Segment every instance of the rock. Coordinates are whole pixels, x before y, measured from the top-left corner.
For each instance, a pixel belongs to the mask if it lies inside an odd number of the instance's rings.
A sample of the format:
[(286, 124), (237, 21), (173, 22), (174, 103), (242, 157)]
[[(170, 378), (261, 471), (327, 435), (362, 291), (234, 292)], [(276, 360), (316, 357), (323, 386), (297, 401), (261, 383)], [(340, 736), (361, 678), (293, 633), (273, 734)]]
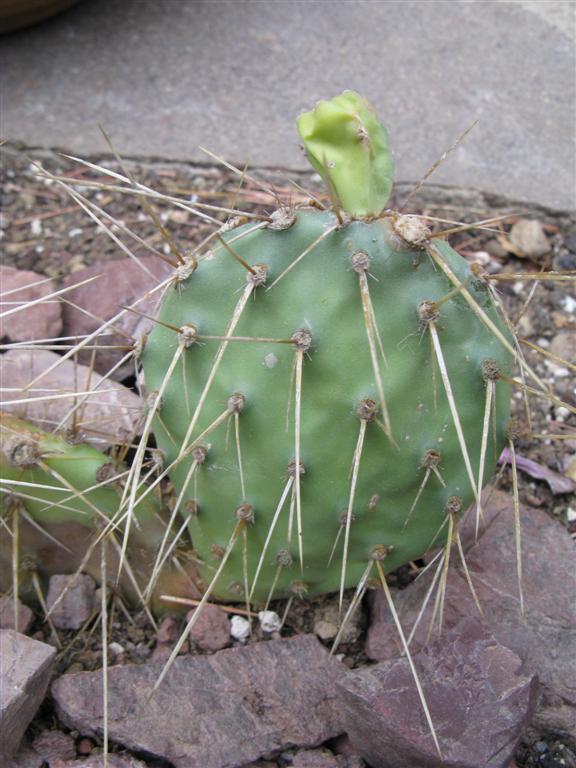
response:
[(112, 664), (123, 664), (125, 660), (126, 652), (124, 646), (117, 642), (113, 642), (108, 645), (109, 663)]
[(233, 615), (230, 620), (229, 629), (230, 635), (235, 641), (244, 642), (250, 637), (250, 622), (244, 617), (237, 615)]
[(509, 649), (497, 642), (476, 618), (466, 618), (427, 646), (414, 660), (443, 757), (439, 757), (420, 702), (408, 661), (405, 657), (394, 659), (351, 673), (337, 683), (344, 709), (343, 722), (352, 743), (373, 768), (479, 768), (507, 768), (514, 754), (516, 744), (535, 707), (537, 684), (534, 675), (524, 670), (520, 658)]
[[(520, 616), (517, 584), (512, 502), (507, 494), (494, 491), (490, 502), (499, 512), (494, 515), (486, 510), (492, 520), (483, 535), (466, 553), (467, 566), (484, 612), (486, 625), (501, 644), (509, 648), (523, 660), (527, 669), (537, 672), (542, 688), (541, 697), (532, 724), (538, 730), (570, 734), (576, 730), (576, 607), (574, 599), (576, 580), (573, 564), (573, 543), (568, 532), (538, 508), (521, 508), (523, 582), (525, 617)], [(379, 590), (374, 596), (374, 610), (366, 644), (366, 655), (375, 660), (393, 659), (400, 655), (400, 646), (395, 627)], [(465, 617), (479, 615), (460, 565), (454, 556), (448, 575), (444, 612), (444, 626), (449, 630)], [(411, 631), (431, 582), (432, 570), (395, 595), (396, 606), (405, 631)], [(434, 600), (430, 599), (410, 646), (413, 652), (425, 646)]]
[[(167, 661), (182, 629), (181, 624), (174, 616), (165, 616), (160, 623), (157, 634), (156, 644), (151, 657), (153, 661)], [(184, 646), (188, 647), (187, 641)]]
[[(29, 351), (12, 349), (3, 355), (0, 371), (0, 387), (12, 389), (5, 397), (6, 401), (34, 398), (40, 398), (45, 395), (93, 391), (76, 411), (76, 420), (78, 424), (77, 436), (101, 449), (105, 448), (112, 443), (124, 441), (135, 432), (143, 411), (143, 402), (137, 395), (117, 382), (105, 380), (86, 366), (75, 364), (73, 360), (66, 360), (37, 382), (32, 392), (22, 388), (62, 358), (54, 352), (43, 350)], [(75, 404), (75, 397), (69, 397), (3, 405), (4, 409), (21, 417), (37, 423), (44, 428), (57, 425), (64, 420), (64, 429), (71, 426), (73, 417), (71, 411)], [(80, 395), (76, 401), (83, 401)]]
[(500, 259), (507, 257), (508, 253), (504, 247), (496, 237), (487, 241), (484, 246), (486, 252), (490, 255)]
[(570, 331), (564, 331), (557, 334), (552, 340), (549, 351), (555, 355), (570, 363), (575, 364), (576, 360), (576, 332)]
[[(2, 318), (2, 329), (1, 334), (3, 342), (31, 341), (36, 339), (57, 337), (62, 329), (61, 305), (57, 298), (45, 303), (39, 303), (27, 309), (16, 312)], [(56, 290), (54, 283), (43, 276), (34, 272), (21, 270), (8, 266), (0, 266), (1, 305), (0, 311), (7, 312), (15, 308), (22, 303), (27, 303), (48, 296)]]
[(136, 768), (146, 768), (146, 764), (127, 754), (114, 754), (108, 754), (106, 764), (103, 755), (95, 755), (71, 761), (60, 762), (56, 765), (49, 768), (107, 768)]
[(6, 762), (5, 768), (43, 768), (46, 764), (43, 758), (33, 749), (27, 744), (22, 744), (16, 754)]
[[(93, 613), (96, 607), (96, 587), (93, 578), (85, 573), (77, 576), (57, 575), (50, 577), (48, 593), (46, 599), (48, 610), (52, 610), (51, 617), (54, 624), (58, 629), (80, 629)], [(65, 594), (53, 610), (52, 609), (57, 600), (65, 590)]]
[[(189, 635), (189, 639), (202, 651), (213, 652), (221, 650), (229, 645), (231, 641), (230, 632), (230, 626), (227, 614), (218, 607), (214, 605), (206, 605), (201, 610), (199, 617)], [(190, 620), (196, 609), (188, 612), (186, 619)]]
[[(319, 638), (325, 641), (333, 640), (336, 636), (340, 622), (340, 616), (337, 596), (330, 596), (323, 599), (319, 606), (315, 608), (313, 631)], [(340, 645), (344, 645), (356, 641), (361, 634), (363, 617), (361, 611), (357, 611), (350, 617), (340, 641)], [(346, 595), (343, 605), (343, 614), (345, 613), (350, 604), (351, 596)]]
[(276, 612), (268, 610), (258, 612), (258, 618), (261, 630), (267, 634), (276, 633), (280, 631), (282, 627), (282, 621), (280, 617)]
[(313, 630), (315, 635), (320, 639), (326, 642), (333, 640), (336, 638), (338, 631), (338, 626), (331, 622), (320, 619), (314, 622)]
[(78, 755), (83, 756), (87, 756), (91, 755), (93, 751), (95, 746), (94, 742), (90, 738), (83, 737), (78, 740), (76, 747)]
[[(67, 278), (64, 285), (73, 285), (96, 275), (102, 275), (94, 281), (71, 291), (66, 297), (84, 312), (66, 303), (63, 308), (64, 335), (80, 336), (92, 334), (106, 321), (112, 319), (121, 309), (120, 305), (128, 306), (154, 288), (172, 272), (171, 267), (159, 258), (152, 256), (138, 259), (145, 269), (141, 269), (136, 262), (128, 258), (93, 265), (76, 272)], [(139, 339), (150, 330), (152, 322), (133, 312), (128, 311), (113, 325), (117, 332), (99, 338), (99, 344), (110, 346), (125, 346), (132, 339)], [(97, 351), (94, 368), (104, 375), (125, 355), (127, 351), (108, 349)], [(135, 310), (153, 316), (160, 291), (136, 305)], [(134, 373), (134, 363), (127, 362), (112, 375), (118, 381)], [(91, 352), (87, 351), (79, 354), (80, 362), (89, 363)]]
[(11, 630), (0, 630), (0, 656), (1, 662), (0, 677), (0, 732), (2, 736), (0, 743), (0, 762), (7, 761), (16, 751), (24, 733), (42, 701), (47, 688), (56, 651), (53, 647), (35, 640)]
[(342, 764), (330, 751), (323, 749), (314, 749), (312, 750), (300, 750), (294, 757), (292, 763), (293, 768), (341, 768)]
[(162, 620), (158, 628), (157, 637), (157, 645), (166, 645), (171, 646), (175, 644), (178, 639), (180, 631), (180, 623), (174, 616), (165, 616)]
[(71, 736), (60, 731), (52, 730), (53, 731), (45, 730), (31, 742), (33, 748), (51, 767), (57, 760), (64, 761), (76, 759), (76, 749), (74, 740)]
[[(335, 681), (345, 673), (345, 667), (328, 653), (313, 635), (306, 635), (283, 640), (265, 642), (221, 651), (213, 655), (178, 657), (159, 689), (149, 698), (163, 665), (154, 663), (138, 666), (119, 666), (109, 669), (109, 736), (130, 749), (171, 761), (176, 768), (189, 768), (196, 765), (206, 768), (233, 768), (294, 745), (314, 746), (342, 732), (335, 697)], [(103, 723), (102, 700), (102, 676), (100, 671), (63, 675), (52, 685), (52, 694), (61, 721), (86, 735), (101, 733)]]
[(515, 248), (515, 253), (517, 256), (524, 257), (531, 259), (537, 259), (549, 253), (551, 247), (548, 239), (540, 222), (535, 219), (519, 219), (512, 227), (509, 236), (510, 241)]
[(34, 616), (33, 611), (19, 600), (17, 600), (17, 628), (15, 625), (14, 602), (13, 596), (7, 595), (3, 595), (0, 599), (0, 629), (15, 629), (22, 634), (26, 634), (34, 620)]

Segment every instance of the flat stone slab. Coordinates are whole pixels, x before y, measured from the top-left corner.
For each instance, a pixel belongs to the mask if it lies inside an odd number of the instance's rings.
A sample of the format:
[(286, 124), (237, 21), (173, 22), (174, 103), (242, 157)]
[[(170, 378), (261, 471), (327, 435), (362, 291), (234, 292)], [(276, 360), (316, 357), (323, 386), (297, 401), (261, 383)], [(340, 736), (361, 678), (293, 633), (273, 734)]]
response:
[(154, 0), (102, 0), (82, 3), (49, 22), (3, 38), (4, 65), (5, 135), (29, 145), (59, 147), (83, 154), (108, 151), (97, 126), (102, 123), (123, 155), (205, 160), (198, 143), (242, 165), (305, 168), (294, 125), (295, 116), (321, 98), (328, 98), (349, 87), (371, 99), (391, 131), (399, 181), (416, 181), (475, 119), (480, 124), (434, 176), (436, 183), (478, 188), (563, 209), (574, 207), (574, 150), (575, 99), (573, 26), (574, 9), (566, 2), (468, 2), (464, 0), (385, 2), (361, 0), (331, 4), (240, 0), (162, 4)]
[(45, 695), (48, 685), (56, 649), (51, 646), (28, 637), (12, 630), (0, 630), (0, 735), (0, 764), (8, 761), (16, 751), (27, 727), (34, 716)]
[(507, 768), (514, 754), (516, 744), (534, 709), (538, 682), (532, 673), (523, 669), (520, 658), (496, 640), (475, 618), (467, 618), (428, 646), (414, 661), (433, 724), (441, 755), (436, 747), (419, 698), (407, 658), (394, 659), (351, 673), (338, 683), (344, 707), (344, 725), (354, 746), (373, 768)]
[[(521, 616), (518, 594), (512, 500), (506, 493), (494, 491), (486, 508), (487, 528), (476, 544), (472, 544), (468, 521), (464, 523), (465, 541), (470, 545), (466, 553), (466, 560), (478, 598), (483, 610), (485, 625), (498, 641), (518, 655), (529, 669), (537, 673), (542, 687), (542, 695), (532, 724), (540, 731), (573, 734), (576, 730), (576, 575), (574, 568), (574, 545), (568, 533), (540, 509), (521, 507), (521, 538), (525, 615)], [(372, 620), (367, 637), (366, 652), (370, 658), (380, 660), (397, 658), (402, 652), (397, 632), (382, 595), (377, 592), (372, 607)], [(449, 630), (467, 617), (479, 615), (457, 555), (453, 553), (447, 580), (444, 610), (444, 629)], [(405, 633), (410, 633), (419, 614), (429, 588), (434, 566), (430, 572), (394, 595), (395, 602)], [(426, 645), (435, 598), (431, 597), (414, 634), (411, 648), (413, 654)]]
[[(104, 322), (113, 319), (121, 310), (121, 305), (130, 306), (140, 299), (136, 308), (138, 312), (154, 316), (163, 291), (157, 291), (146, 299), (140, 300), (171, 274), (172, 268), (158, 257), (142, 257), (137, 261), (127, 258), (92, 265), (71, 274), (62, 282), (65, 287), (79, 285), (66, 295), (70, 302), (63, 305), (63, 336), (77, 336), (81, 338), (98, 330)], [(149, 332), (153, 326), (153, 322), (135, 312), (125, 312), (104, 334), (97, 337), (95, 343), (102, 348), (95, 353), (94, 367), (100, 374), (106, 374), (126, 356), (127, 350), (113, 347), (126, 347)], [(134, 360), (130, 359), (112, 373), (112, 378), (118, 380), (134, 374), (135, 369)], [(86, 365), (90, 364), (93, 351), (87, 350), (78, 352), (78, 360)], [(94, 282), (78, 285), (95, 276)]]
[[(76, 414), (77, 433), (79, 438), (102, 450), (114, 443), (121, 442), (134, 433), (141, 421), (144, 403), (138, 395), (118, 382), (105, 379), (86, 365), (75, 364), (73, 359), (66, 359), (37, 381), (32, 392), (23, 388), (61, 360), (62, 356), (47, 349), (29, 350), (11, 349), (2, 355), (2, 365), (0, 369), (0, 386), (10, 388), (11, 392), (5, 392), (3, 409), (27, 420), (38, 423), (43, 429), (48, 429), (62, 421), (67, 428), (71, 426)], [(89, 392), (86, 396), (74, 394)], [(77, 403), (81, 403), (77, 409), (73, 410)]]
[[(164, 665), (120, 666), (109, 668), (109, 738), (134, 751), (141, 751), (168, 760), (178, 768), (236, 768), (269, 753), (297, 746), (315, 746), (342, 733), (334, 684), (346, 671), (346, 667), (328, 653), (313, 635), (306, 635), (284, 640), (264, 642), (222, 651), (210, 656), (179, 656), (163, 683), (152, 698), (147, 700)], [(101, 734), (103, 725), (102, 676), (100, 671), (63, 675), (53, 683), (52, 693), (59, 715), (64, 723), (86, 735)]]

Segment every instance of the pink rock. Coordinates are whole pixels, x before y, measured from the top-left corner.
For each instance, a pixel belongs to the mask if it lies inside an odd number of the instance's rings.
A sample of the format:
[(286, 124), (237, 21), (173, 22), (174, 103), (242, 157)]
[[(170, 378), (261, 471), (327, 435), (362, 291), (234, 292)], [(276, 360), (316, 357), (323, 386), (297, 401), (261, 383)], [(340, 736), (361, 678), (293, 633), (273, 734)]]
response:
[(71, 761), (63, 761), (58, 763), (58, 765), (50, 766), (50, 768), (107, 768), (136, 768), (146, 768), (146, 764), (135, 758), (130, 755), (121, 753), (122, 754), (108, 754), (106, 763), (103, 755), (94, 755)]
[[(12, 342), (58, 337), (62, 328), (61, 305), (57, 298), (45, 303), (41, 302), (27, 309), (16, 312), (0, 319), (0, 338)], [(48, 296), (56, 290), (53, 282), (34, 272), (21, 270), (8, 266), (0, 266), (0, 312), (8, 312), (20, 305)]]
[(96, 606), (95, 583), (91, 576), (83, 573), (77, 576), (55, 575), (50, 578), (48, 593), (46, 599), (47, 608), (51, 610), (62, 593), (65, 592), (63, 597), (52, 611), (51, 615), (54, 625), (60, 629), (80, 629), (91, 616)]
[(18, 627), (15, 626), (14, 601), (13, 596), (5, 595), (0, 598), (0, 629), (15, 629), (22, 634), (26, 634), (30, 627), (34, 619), (34, 615), (31, 609), (18, 600), (17, 603), (17, 619)]
[[(172, 268), (159, 258), (152, 256), (139, 259), (142, 269), (130, 258), (116, 260), (90, 266), (73, 274), (65, 280), (65, 285), (73, 285), (96, 275), (102, 276), (92, 282), (71, 291), (66, 297), (86, 312), (68, 305), (63, 306), (64, 335), (89, 335), (98, 329), (104, 321), (112, 319), (121, 309), (121, 305), (128, 306), (154, 288), (171, 273)], [(132, 312), (126, 312), (114, 325), (113, 334), (99, 337), (99, 345), (126, 345), (132, 339), (137, 339), (149, 331), (152, 322)], [(126, 353), (120, 350), (104, 349), (96, 353), (95, 368), (101, 373), (107, 373)], [(140, 303), (134, 308), (143, 314), (153, 315), (161, 292), (157, 292)], [(125, 364), (113, 375), (117, 381), (134, 373), (134, 364)], [(80, 353), (80, 361), (88, 363), (91, 353)]]
[(45, 730), (33, 740), (32, 745), (33, 749), (51, 766), (58, 760), (62, 761), (71, 760), (76, 758), (76, 749), (74, 740), (71, 736), (60, 731), (52, 730), (53, 731)]
[(160, 623), (157, 634), (157, 643), (160, 645), (173, 645), (177, 641), (179, 634), (179, 623), (177, 619), (171, 616), (165, 616)]
[[(228, 617), (226, 613), (216, 606), (208, 605), (203, 607), (200, 615), (189, 636), (190, 640), (201, 650), (211, 652), (221, 650), (229, 645), (231, 641), (230, 634), (230, 627)], [(187, 613), (187, 621), (189, 621), (194, 612), (194, 610)]]
[[(478, 542), (468, 549), (466, 558), (471, 577), (483, 609), (486, 626), (500, 643), (513, 651), (524, 661), (526, 668), (537, 673), (542, 687), (542, 694), (532, 724), (537, 730), (571, 734), (576, 731), (576, 575), (574, 567), (573, 543), (567, 531), (539, 509), (521, 508), (523, 585), (526, 616), (520, 615), (517, 583), (512, 500), (505, 494), (495, 491), (491, 503), (499, 510)], [(373, 596), (372, 620), (367, 639), (366, 652), (370, 658), (380, 660), (397, 658), (401, 652), (397, 633), (382, 594), (379, 590)], [(444, 613), (444, 626), (448, 629), (458, 624), (464, 617), (479, 615), (457, 557), (453, 555), (448, 577)], [(395, 601), (406, 634), (411, 632), (431, 582), (433, 570), (396, 594)], [(434, 601), (432, 597), (415, 632), (411, 648), (414, 653), (425, 645)]]
[(26, 728), (34, 716), (44, 697), (49, 681), (56, 650), (52, 647), (11, 630), (0, 630), (0, 657), (1, 661), (0, 700), (0, 765), (4, 765), (16, 752)]
[[(171, 616), (165, 616), (162, 620), (158, 629), (157, 638), (157, 642), (152, 654), (152, 661), (166, 661), (169, 657), (182, 629), (177, 619)], [(186, 642), (183, 647), (188, 647)]]
[(13, 757), (6, 762), (5, 768), (43, 768), (46, 764), (43, 758), (33, 749), (27, 744), (23, 743)]
[[(21, 351), (14, 349), (2, 355), (2, 365), (0, 369), (0, 387), (14, 390), (4, 393), (4, 401), (37, 399), (31, 402), (2, 405), (4, 409), (49, 430), (63, 422), (63, 431), (75, 423), (79, 439), (89, 442), (102, 449), (115, 442), (123, 441), (136, 430), (143, 412), (143, 402), (135, 393), (115, 381), (105, 380), (86, 366), (75, 364), (73, 360), (65, 360), (38, 381), (30, 391), (22, 389), (55, 363), (62, 360), (61, 356), (49, 350)], [(42, 401), (43, 396), (68, 394), (72, 396)], [(74, 392), (92, 392), (85, 398), (79, 396), (75, 399)], [(77, 402), (81, 403), (73, 414), (72, 410)]]
[(351, 740), (364, 759), (374, 768), (479, 768), (506, 768), (514, 754), (516, 744), (532, 714), (537, 696), (536, 677), (524, 670), (520, 658), (509, 649), (497, 642), (476, 618), (467, 618), (429, 644), (414, 660), (442, 755), (439, 755), (423, 711), (408, 661), (405, 657), (393, 659), (349, 674), (338, 683), (344, 708), (343, 723)]
[[(179, 656), (160, 687), (151, 695), (163, 664), (114, 666), (109, 671), (109, 738), (129, 749), (168, 760), (177, 768), (242, 766), (263, 756), (296, 746), (312, 747), (342, 733), (334, 682), (346, 672), (346, 667), (328, 653), (314, 635), (303, 635), (288, 639), (264, 642), (221, 651), (212, 655)], [(62, 722), (86, 735), (101, 733), (103, 725), (102, 676), (99, 671), (63, 675), (52, 684), (52, 693), (58, 715)]]

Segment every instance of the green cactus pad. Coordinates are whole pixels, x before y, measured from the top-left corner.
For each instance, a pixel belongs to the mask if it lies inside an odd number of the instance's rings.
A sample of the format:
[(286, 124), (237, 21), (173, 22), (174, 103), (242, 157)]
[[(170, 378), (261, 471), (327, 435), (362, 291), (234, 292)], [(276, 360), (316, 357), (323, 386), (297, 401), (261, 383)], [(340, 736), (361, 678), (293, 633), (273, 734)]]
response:
[(342, 210), (355, 217), (364, 217), (377, 215), (383, 210), (390, 195), (393, 181), (394, 165), (388, 142), (388, 134), (385, 128), (379, 121), (371, 105), (355, 92), (347, 91), (332, 99), (320, 101), (314, 110), (303, 114), (298, 118), (297, 125), (308, 158), (315, 169), (325, 180), (335, 202)]
[[(297, 212), (293, 225), (280, 231), (248, 225), (230, 231), (224, 236), (236, 255), (250, 265), (266, 266), (266, 284), (255, 287), (230, 335), (247, 339), (277, 339), (281, 341), (222, 341), (251, 276), (221, 243), (203, 256), (195, 272), (169, 289), (142, 357), (148, 390), (165, 389), (154, 430), (177, 491), (183, 495), (182, 514), (187, 514), (194, 548), (205, 565), (201, 568), (205, 584), (210, 582), (242, 514), (247, 518), (214, 590), (224, 600), (242, 600), (242, 586), (247, 579), (255, 601), (266, 601), (273, 586), (275, 598), (306, 590), (312, 595), (339, 590), (343, 555), (342, 512), (350, 507), (352, 466), (361, 426), (358, 409), (365, 400), (380, 401), (367, 335), (355, 255), (362, 254), (376, 324), (380, 331), (387, 363), (378, 355), (393, 440), (382, 431), (383, 412), (365, 423), (365, 438), (358, 466), (346, 570), (345, 586), (357, 585), (374, 547), (392, 547), (383, 565), (389, 571), (424, 554), (433, 542), (439, 546), (446, 536), (446, 506), (451, 496), (460, 497), (464, 509), (475, 500), (428, 330), (418, 314), (422, 301), (443, 299), (454, 287), (423, 249), (408, 246), (394, 231), (390, 218), (367, 223), (355, 221), (339, 229), (335, 214), (306, 209)], [(474, 474), (478, 475), (486, 394), (483, 363), (492, 359), (507, 373), (511, 356), (458, 292), (441, 305), (435, 323)], [(509, 336), (485, 286), (473, 277), (466, 262), (444, 241), (435, 241), (439, 253), (501, 333)], [(509, 388), (503, 381), (496, 382), (496, 406), (487, 448), (485, 479), (490, 476), (503, 441), (509, 414)], [(297, 452), (295, 418), (298, 343), (285, 343), (301, 330), (311, 333), (311, 346), (302, 356), (300, 444)], [(305, 471), (300, 477), (304, 569), (300, 570), (296, 515), (294, 462), (298, 452)], [(269, 543), (256, 586), (252, 582), (282, 494), (287, 496)], [(429, 457), (438, 454), (439, 479), (433, 471), (422, 489)], [(194, 444), (206, 449), (205, 459), (192, 468)], [(226, 408), (235, 393), (245, 398), (244, 408)], [(168, 381), (166, 376), (180, 343), (184, 347)], [(199, 414), (188, 442), (184, 441), (197, 409)], [(408, 514), (419, 491), (421, 496), (406, 525)], [(236, 440), (238, 426), (242, 474)], [(197, 440), (215, 422), (219, 425)], [(189, 329), (180, 334), (168, 327)]]
[[(118, 521), (117, 542), (121, 538), (124, 525), (118, 518), (122, 492), (122, 474), (127, 468), (88, 444), (69, 443), (60, 436), (48, 434), (34, 425), (5, 413), (0, 413), (0, 477), (3, 481), (3, 488), (12, 492), (1, 497), (0, 504), (7, 509), (17, 499), (35, 525), (21, 518), (19, 534), (22, 564), (25, 569), (31, 566), (44, 575), (75, 572), (97, 532), (103, 530), (109, 521)], [(165, 528), (157, 495), (142, 490), (134, 506), (135, 523), (132, 527), (127, 553), (133, 575), (143, 590), (147, 583)], [(167, 608), (156, 600), (161, 591), (190, 594), (190, 585), (176, 585), (182, 579), (167, 566), (151, 602), (158, 611)], [(2, 536), (0, 579), (2, 588), (8, 588), (11, 578), (10, 569), (12, 540), (7, 536)], [(94, 556), (84, 564), (83, 569), (99, 579), (99, 549)], [(124, 570), (121, 580), (124, 591), (135, 598), (133, 583)], [(21, 575), (21, 593), (30, 592), (25, 570)], [(118, 551), (109, 546), (111, 562), (117, 561)], [(58, 540), (65, 546), (57, 546)]]

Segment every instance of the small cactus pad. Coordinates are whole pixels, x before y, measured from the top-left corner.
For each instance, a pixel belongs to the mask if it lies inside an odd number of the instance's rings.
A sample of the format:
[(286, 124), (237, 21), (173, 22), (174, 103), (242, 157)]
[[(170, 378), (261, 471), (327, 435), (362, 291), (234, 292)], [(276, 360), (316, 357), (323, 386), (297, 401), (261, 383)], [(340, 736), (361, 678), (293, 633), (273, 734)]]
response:
[[(302, 208), (296, 211), (288, 228), (248, 224), (228, 231), (213, 250), (203, 253), (193, 274), (169, 288), (142, 357), (147, 389), (161, 393), (154, 430), (181, 503), (206, 584), (220, 571), (213, 594), (228, 601), (241, 600), (247, 591), (256, 602), (292, 594), (318, 594), (357, 584), (375, 547), (385, 547), (387, 572), (417, 558), (445, 540), (452, 496), (464, 510), (476, 497), (487, 387), (486, 361), (508, 373), (511, 355), (421, 246), (403, 240), (391, 217), (340, 225), (334, 213)], [(507, 339), (508, 333), (483, 282), (474, 278), (467, 263), (446, 242), (434, 239), (434, 247), (480, 309)], [(488, 480), (505, 437), (510, 391), (502, 380), (489, 383), (496, 389), (482, 477)], [(448, 397), (442, 369), (446, 372), (452, 403)]]
[[(29, 570), (36, 570), (44, 575), (74, 572), (79, 565), (99, 579), (99, 558), (98, 537), (108, 529), (115, 538), (116, 546), (108, 546), (111, 560), (118, 560), (125, 521), (121, 508), (122, 491), (127, 467), (89, 445), (68, 442), (60, 436), (47, 433), (35, 426), (8, 414), (0, 412), (0, 476), (4, 493), (0, 502), (1, 512), (22, 509), (17, 540), (8, 536), (1, 537), (0, 584), (8, 584), (11, 578), (10, 569), (14, 553), (21, 566), (20, 589), (25, 593), (30, 593), (27, 575)], [(149, 580), (156, 553), (165, 532), (158, 497), (144, 486), (140, 489), (133, 508), (134, 520), (127, 550), (130, 574), (125, 568), (120, 579), (124, 593), (136, 599), (135, 583), (143, 590)], [(167, 608), (155, 598), (162, 591), (184, 590), (177, 582), (182, 580), (168, 565), (158, 582), (158, 591), (150, 596), (155, 611)], [(19, 547), (20, 552), (12, 553), (13, 546)], [(109, 524), (114, 523), (114, 534)], [(88, 549), (92, 545), (93, 557)]]

